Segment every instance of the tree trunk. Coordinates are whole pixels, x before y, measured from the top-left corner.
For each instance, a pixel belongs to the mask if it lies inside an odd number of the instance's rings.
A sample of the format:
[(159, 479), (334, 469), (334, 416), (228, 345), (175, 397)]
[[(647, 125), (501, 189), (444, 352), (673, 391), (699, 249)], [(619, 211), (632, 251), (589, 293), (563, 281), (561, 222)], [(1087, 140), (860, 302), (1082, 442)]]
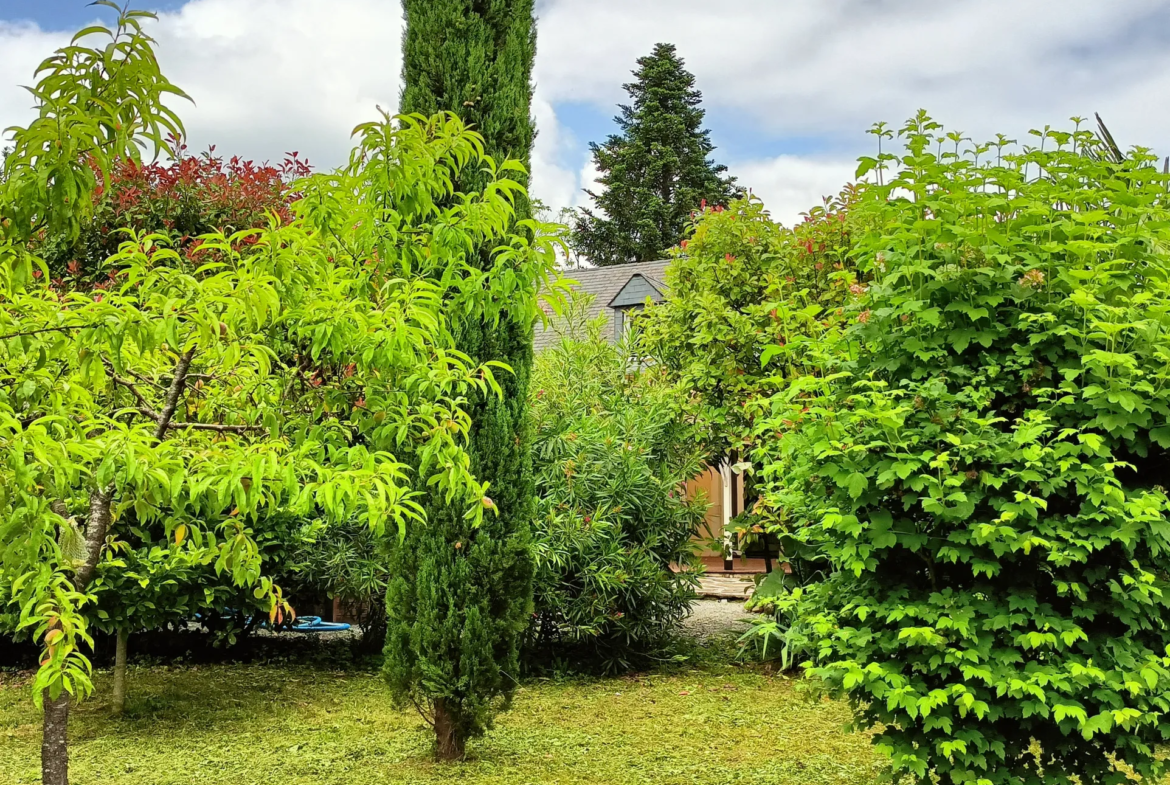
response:
[(124, 628), (119, 628), (117, 633), (113, 688), (112, 710), (115, 716), (119, 716), (123, 713), (125, 705), (127, 665), (128, 631)]
[(68, 785), (68, 761), (67, 728), (70, 694), (63, 690), (56, 700), (50, 700), (47, 689), (43, 695), (44, 712), (43, 717), (42, 764), (42, 785)]
[[(70, 694), (63, 691), (56, 701), (50, 701), (46, 690), (44, 701), (42, 756), (42, 785), (68, 785), (68, 759), (67, 730)], [(112, 519), (111, 512), (114, 487), (92, 489), (89, 500), (89, 513), (85, 529), (86, 559), (76, 570), (72, 580), (75, 587), (82, 591), (87, 588), (95, 573)], [(155, 440), (164, 438), (185, 388), (190, 366), (197, 348), (192, 347), (178, 358), (162, 411), (156, 419)], [(125, 633), (119, 631), (115, 672), (115, 711), (119, 712), (124, 701), (125, 687), (125, 662), (126, 646)], [(51, 503), (53, 510), (64, 519), (70, 517), (63, 501), (57, 500)]]
[(437, 698), (434, 703), (434, 725), (436, 736), (436, 759), (441, 762), (449, 762), (462, 760), (465, 756), (465, 740), (458, 725), (457, 716), (448, 709), (445, 698)]

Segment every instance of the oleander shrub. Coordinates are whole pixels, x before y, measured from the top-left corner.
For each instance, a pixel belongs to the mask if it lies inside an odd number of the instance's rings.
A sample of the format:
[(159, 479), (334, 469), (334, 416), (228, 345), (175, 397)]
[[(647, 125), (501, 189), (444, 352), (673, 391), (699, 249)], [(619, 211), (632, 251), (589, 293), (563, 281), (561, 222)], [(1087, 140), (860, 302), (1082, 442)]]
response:
[(812, 672), (850, 699), (861, 723), (876, 728), (875, 743), (891, 757), (893, 777), (919, 783), (1122, 783), (1134, 775), (1156, 782), (1165, 768), (1154, 751), (1167, 738), (1170, 685), (1170, 522), (1165, 484), (1170, 461), (1170, 325), (1168, 178), (1142, 149), (1114, 162), (1098, 154), (1095, 136), (1084, 130), (1037, 132), (1032, 145), (973, 144), (920, 114), (901, 130), (906, 152), (863, 160), (862, 169), (884, 168), (882, 182), (865, 187), (859, 205), (873, 217), (872, 228), (857, 239), (853, 255), (871, 280), (825, 366), (781, 389), (759, 430), (775, 434), (756, 452), (769, 480), (764, 505), (775, 529), (801, 533), (830, 557), (834, 571), (811, 623), (818, 647)]
[(386, 629), (385, 596), (389, 572), (386, 542), (359, 521), (349, 521), (331, 526), (323, 526), (317, 522), (306, 525), (299, 533), (288, 559), (286, 580), (295, 599), (321, 597), (341, 600), (350, 610), (362, 634), (361, 647), (367, 649), (380, 649), (384, 642)]
[(534, 616), (529, 648), (533, 660), (556, 658), (578, 665), (612, 670), (627, 667), (661, 651), (686, 615), (695, 596), (698, 566), (692, 539), (704, 521), (706, 499), (688, 498), (683, 485), (703, 468), (690, 426), (683, 421), (676, 391), (664, 382), (659, 368), (639, 366), (632, 343), (615, 346), (602, 339), (599, 325), (570, 320), (572, 324), (558, 344), (537, 356), (531, 392), (539, 513), (534, 535), (537, 567)]

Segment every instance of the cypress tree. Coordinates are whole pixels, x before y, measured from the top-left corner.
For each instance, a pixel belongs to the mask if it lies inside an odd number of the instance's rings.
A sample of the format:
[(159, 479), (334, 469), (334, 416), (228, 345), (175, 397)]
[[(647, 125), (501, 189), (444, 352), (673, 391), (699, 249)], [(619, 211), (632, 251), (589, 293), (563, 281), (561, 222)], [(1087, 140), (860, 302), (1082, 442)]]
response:
[(702, 124), (705, 113), (700, 106), (702, 95), (672, 44), (659, 43), (650, 55), (638, 59), (633, 82), (623, 86), (633, 103), (620, 106), (621, 114), (614, 118), (622, 133), (610, 136), (603, 144), (591, 143), (592, 157), (605, 189), (601, 194), (586, 190), (604, 215), (583, 208), (573, 230), (574, 249), (599, 266), (663, 259), (666, 249), (682, 241), (689, 216), (705, 202), (723, 205), (743, 192), (734, 185), (735, 178), (722, 175), (727, 168), (708, 159), (714, 147)]
[[(469, 444), (472, 472), (487, 483), (497, 514), (487, 513), (478, 528), (471, 525), (460, 508), (429, 497), (426, 523), (409, 527), (405, 540), (392, 549), (387, 602), (388, 627), (384, 673), (398, 698), (415, 702), (433, 721), (439, 760), (463, 758), (466, 739), (481, 735), (510, 700), (518, 677), (520, 642), (531, 617), (533, 565), (530, 544), (534, 489), (526, 415), (527, 388), (532, 362), (532, 323), (505, 314), (497, 323), (471, 321), (456, 325), (456, 343), (476, 362), (499, 360), (515, 371), (496, 374), (504, 395), (476, 397), (468, 405), (473, 424)], [(402, 113), (453, 112), (485, 137), (485, 152), (499, 162), (511, 157), (528, 166), (535, 132), (530, 113), (535, 37), (533, 0), (404, 0), (405, 18)], [(458, 185), (462, 192), (478, 191), (486, 182), (485, 174), (467, 169)], [(487, 265), (488, 248), (478, 256)]]

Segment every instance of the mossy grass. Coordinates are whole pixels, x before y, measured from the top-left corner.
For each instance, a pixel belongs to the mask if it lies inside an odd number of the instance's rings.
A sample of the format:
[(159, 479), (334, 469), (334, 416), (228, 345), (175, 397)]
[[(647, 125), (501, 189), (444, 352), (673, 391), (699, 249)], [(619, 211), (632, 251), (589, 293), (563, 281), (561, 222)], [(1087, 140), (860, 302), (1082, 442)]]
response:
[[(495, 729), (470, 745), (465, 763), (435, 764), (431, 751), (433, 738), (414, 711), (395, 709), (384, 681), (373, 669), (334, 670), (328, 659), (200, 665), (132, 665), (125, 715), (115, 721), (109, 714), (110, 673), (98, 672), (95, 697), (78, 708), (71, 726), (71, 768), (77, 782), (110, 785), (326, 785), (359, 781), (368, 784), (461, 782), (466, 785), (687, 784), (861, 785), (876, 782), (880, 764), (866, 737), (843, 730), (850, 717), (846, 705), (811, 696), (792, 679), (753, 668), (721, 664), (716, 657), (695, 657), (654, 672), (610, 678), (527, 679), (518, 691), (513, 710), (501, 716)], [(5, 782), (30, 785), (38, 781), (39, 716), (28, 701), (29, 674), (0, 674), (0, 768)]]

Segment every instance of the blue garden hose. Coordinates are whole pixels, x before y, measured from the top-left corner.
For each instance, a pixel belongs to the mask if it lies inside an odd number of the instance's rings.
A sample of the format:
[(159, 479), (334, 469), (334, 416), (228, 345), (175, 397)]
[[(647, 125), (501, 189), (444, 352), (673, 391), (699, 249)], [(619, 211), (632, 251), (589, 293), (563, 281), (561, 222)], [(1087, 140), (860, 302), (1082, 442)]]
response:
[(317, 616), (305, 616), (297, 619), (288, 629), (294, 632), (319, 633), (324, 632), (339, 632), (348, 631), (352, 626), (346, 623), (324, 622)]
[[(285, 629), (289, 631), (309, 633), (342, 632), (350, 630), (352, 626), (347, 623), (325, 622), (318, 616), (302, 616)], [(200, 620), (201, 614), (197, 613), (195, 617)], [(246, 623), (252, 621), (250, 616), (245, 621)], [(266, 622), (263, 626), (269, 626)]]

